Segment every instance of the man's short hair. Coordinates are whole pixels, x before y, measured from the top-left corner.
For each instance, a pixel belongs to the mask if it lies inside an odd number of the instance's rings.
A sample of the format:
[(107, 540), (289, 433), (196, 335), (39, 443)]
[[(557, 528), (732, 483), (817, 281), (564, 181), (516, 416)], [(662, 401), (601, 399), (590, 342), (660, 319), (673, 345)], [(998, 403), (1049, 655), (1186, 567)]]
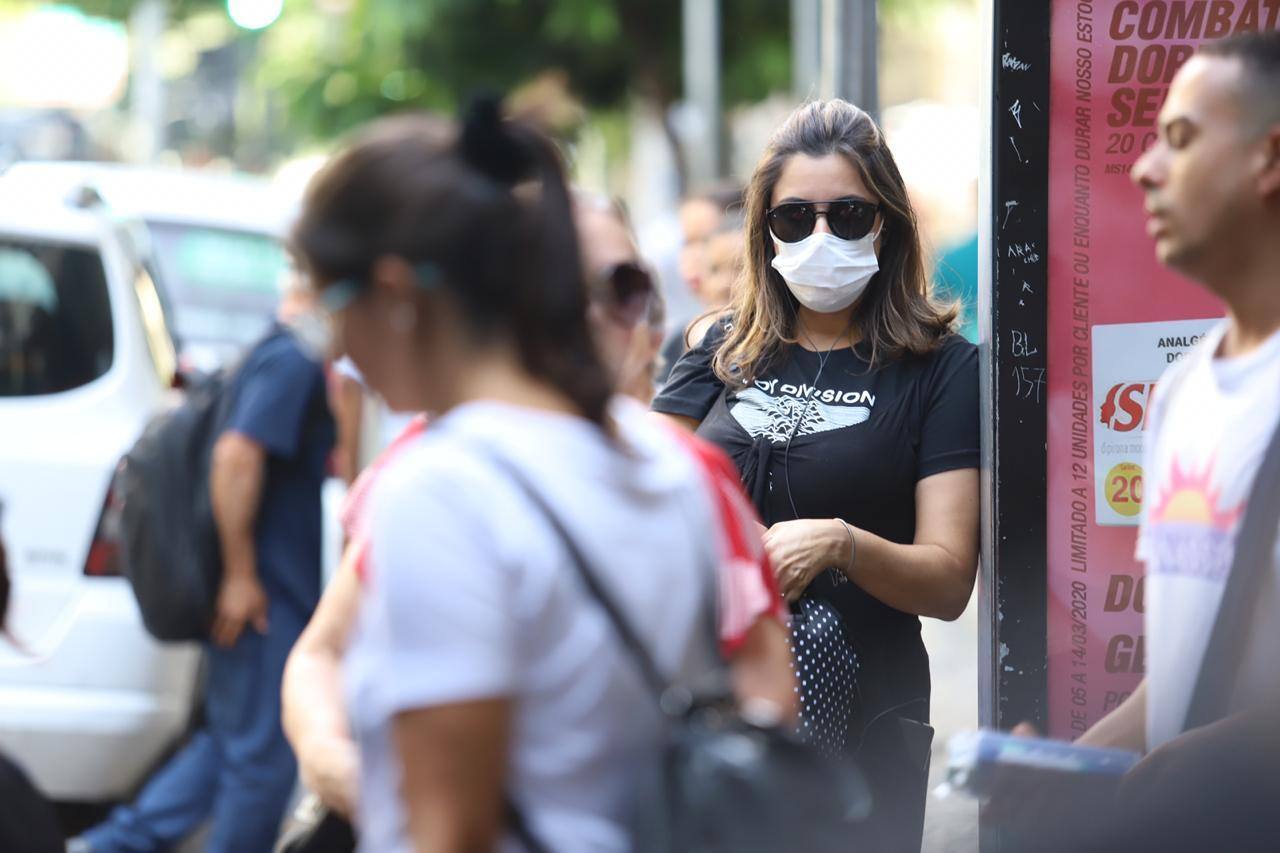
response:
[(1247, 115), (1256, 117), (1263, 128), (1280, 120), (1280, 31), (1271, 31), (1243, 33), (1205, 44), (1200, 51), (1202, 55), (1223, 59), (1236, 59), (1242, 63), (1246, 79), (1246, 87), (1244, 108)]

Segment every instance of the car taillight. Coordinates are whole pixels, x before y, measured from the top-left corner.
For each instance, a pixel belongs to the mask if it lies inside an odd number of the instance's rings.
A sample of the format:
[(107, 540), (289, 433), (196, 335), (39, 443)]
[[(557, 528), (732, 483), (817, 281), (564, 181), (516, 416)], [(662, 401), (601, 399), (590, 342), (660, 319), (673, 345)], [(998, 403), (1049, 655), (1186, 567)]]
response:
[(121, 502), (118, 498), (114, 480), (108, 488), (102, 511), (95, 529), (84, 567), (85, 576), (112, 577), (121, 575)]

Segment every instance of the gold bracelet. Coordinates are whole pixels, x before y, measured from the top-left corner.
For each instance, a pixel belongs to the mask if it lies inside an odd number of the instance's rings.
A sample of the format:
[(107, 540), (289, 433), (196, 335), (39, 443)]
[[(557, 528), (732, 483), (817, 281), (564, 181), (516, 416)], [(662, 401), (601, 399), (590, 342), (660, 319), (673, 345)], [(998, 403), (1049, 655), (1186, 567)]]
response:
[(834, 520), (838, 520), (844, 527), (849, 538), (850, 544), (850, 559), (845, 571), (846, 576), (851, 578), (851, 574), (853, 567), (856, 554), (856, 542), (853, 533), (853, 528), (847, 521), (838, 518)]

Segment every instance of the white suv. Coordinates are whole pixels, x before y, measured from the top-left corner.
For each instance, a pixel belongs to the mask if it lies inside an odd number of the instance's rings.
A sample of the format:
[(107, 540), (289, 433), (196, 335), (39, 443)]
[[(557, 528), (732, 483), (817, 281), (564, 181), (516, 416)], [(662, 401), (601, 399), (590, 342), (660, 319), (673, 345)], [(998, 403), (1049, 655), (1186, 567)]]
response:
[(109, 487), (115, 467), (148, 420), (170, 401), (176, 358), (160, 297), (122, 225), (55, 193), (0, 178), (0, 499), (6, 508), (2, 524), (12, 578), (11, 642), (0, 640), (0, 749), (23, 765), (48, 796), (63, 801), (105, 801), (127, 796), (186, 729), (196, 691), (200, 649), (194, 645), (158, 645), (145, 632), (128, 582), (118, 574), (117, 547), (111, 523)]
[(79, 188), (91, 188), (118, 219), (142, 226), (136, 234), (154, 268), (184, 369), (206, 372), (231, 364), (248, 347), (264, 335), (275, 316), (280, 278), (288, 263), (282, 240), (299, 204), (296, 197), (258, 176), (117, 164), (62, 162), (24, 162), (14, 164), (4, 175), (13, 187), (31, 187), (38, 193), (72, 194)]

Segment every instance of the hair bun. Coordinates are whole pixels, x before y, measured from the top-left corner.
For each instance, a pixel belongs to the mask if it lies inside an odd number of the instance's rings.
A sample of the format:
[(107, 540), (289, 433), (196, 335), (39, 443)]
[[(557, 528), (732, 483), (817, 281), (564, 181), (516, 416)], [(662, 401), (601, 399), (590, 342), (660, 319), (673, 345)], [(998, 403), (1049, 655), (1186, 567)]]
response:
[(513, 131), (511, 124), (503, 119), (501, 111), (501, 97), (490, 94), (473, 97), (465, 113), (460, 140), (460, 150), (465, 161), (478, 171), (504, 186), (513, 186), (531, 174), (534, 166), (534, 155)]

